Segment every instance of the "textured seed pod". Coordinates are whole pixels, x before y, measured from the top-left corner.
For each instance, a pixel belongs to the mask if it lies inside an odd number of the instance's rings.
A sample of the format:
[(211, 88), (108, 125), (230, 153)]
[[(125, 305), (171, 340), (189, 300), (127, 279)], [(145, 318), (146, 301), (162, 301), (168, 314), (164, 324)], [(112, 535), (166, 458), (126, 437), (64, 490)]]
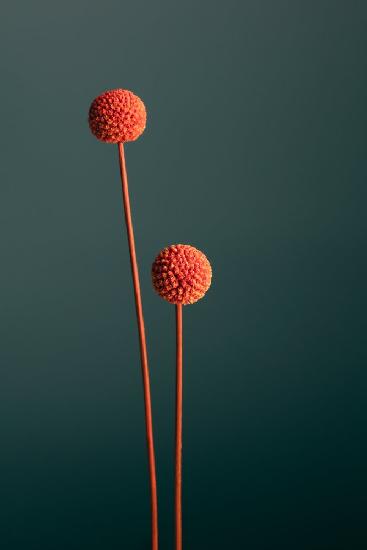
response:
[(194, 247), (189, 245), (177, 244), (165, 248), (159, 253), (154, 262), (152, 268), (152, 280), (154, 288), (161, 297), (173, 304), (180, 304), (185, 305), (194, 303), (204, 296), (211, 284), (212, 272), (211, 266), (205, 255), (200, 251)]
[(99, 96), (92, 102), (89, 112), (89, 126), (93, 134), (100, 140), (109, 143), (115, 143), (133, 141), (137, 139), (145, 129), (146, 123), (146, 110), (143, 101), (129, 90), (118, 89), (107, 91)]

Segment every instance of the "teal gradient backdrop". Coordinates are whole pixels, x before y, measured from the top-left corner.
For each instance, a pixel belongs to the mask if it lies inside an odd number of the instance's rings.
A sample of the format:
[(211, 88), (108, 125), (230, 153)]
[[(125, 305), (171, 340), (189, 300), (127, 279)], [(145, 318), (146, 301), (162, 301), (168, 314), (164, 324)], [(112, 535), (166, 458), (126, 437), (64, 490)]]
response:
[(2, 9), (0, 41), (1, 59), (1, 155), (0, 218), (1, 222), (0, 405), (0, 546), (5, 550), (143, 550), (149, 548), (149, 505), (141, 379), (127, 243), (123, 224), (117, 148), (95, 141), (86, 124), (90, 100), (106, 89), (125, 86), (144, 98), (149, 113), (146, 133), (126, 150), (149, 346), (158, 467), (161, 550), (172, 548), (173, 502), (174, 310), (152, 292), (149, 265), (163, 246), (180, 241), (201, 248), (213, 263), (213, 284), (204, 301), (184, 309), (184, 547), (188, 550), (362, 550), (367, 548), (366, 341), (366, 274), (367, 2), (270, 0), (186, 1), (6, 1)]

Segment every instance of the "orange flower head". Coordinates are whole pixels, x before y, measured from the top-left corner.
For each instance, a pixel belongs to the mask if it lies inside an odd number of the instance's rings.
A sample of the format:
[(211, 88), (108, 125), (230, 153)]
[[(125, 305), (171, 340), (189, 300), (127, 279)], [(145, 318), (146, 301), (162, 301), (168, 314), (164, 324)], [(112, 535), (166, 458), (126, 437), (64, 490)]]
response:
[(209, 288), (211, 283), (212, 273), (211, 265), (206, 257), (201, 251), (190, 245), (176, 244), (165, 248), (159, 253), (154, 262), (152, 268), (152, 280), (154, 288), (161, 297), (173, 304), (180, 304), (185, 305), (194, 303), (203, 297)]
[(133, 141), (137, 139), (144, 131), (146, 124), (146, 110), (143, 101), (129, 90), (118, 89), (107, 91), (99, 96), (92, 102), (89, 112), (89, 127), (97, 139), (109, 143), (115, 143)]

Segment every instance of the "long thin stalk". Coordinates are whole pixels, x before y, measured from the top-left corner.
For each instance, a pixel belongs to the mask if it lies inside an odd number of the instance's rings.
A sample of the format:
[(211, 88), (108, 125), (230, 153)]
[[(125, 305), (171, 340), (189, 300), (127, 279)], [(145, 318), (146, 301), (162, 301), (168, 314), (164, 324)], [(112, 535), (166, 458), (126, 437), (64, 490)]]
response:
[(176, 305), (176, 408), (175, 463), (175, 550), (182, 550), (182, 395), (183, 391), (182, 360), (182, 304)]
[(123, 143), (118, 143), (120, 171), (122, 185), (123, 203), (128, 240), (132, 277), (133, 281), (139, 337), (141, 364), (144, 394), (147, 448), (148, 454), (151, 501), (151, 516), (152, 550), (158, 550), (158, 514), (157, 491), (155, 457), (152, 418), (152, 411), (149, 372), (144, 322), (138, 269), (132, 220), (128, 186), (128, 182)]

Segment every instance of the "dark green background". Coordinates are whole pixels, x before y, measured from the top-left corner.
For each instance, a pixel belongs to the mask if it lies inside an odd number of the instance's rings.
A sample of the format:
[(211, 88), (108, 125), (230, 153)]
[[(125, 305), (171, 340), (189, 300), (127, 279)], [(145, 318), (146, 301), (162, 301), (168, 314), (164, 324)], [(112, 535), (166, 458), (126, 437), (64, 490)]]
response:
[(159, 483), (161, 550), (172, 548), (172, 486), (174, 365), (174, 308), (158, 298), (151, 289), (149, 265), (163, 246), (180, 241), (202, 248), (212, 262), (214, 276), (211, 290), (203, 301), (184, 310), (184, 531), (185, 549), (304, 550), (363, 550), (367, 545), (365, 273), (366, 226), (367, 48), (367, 5), (365, 1), (134, 1), (6, 2), (1, 15), (1, 198), (0, 545), (5, 550), (141, 550), (149, 548), (149, 508), (141, 380), (127, 244), (123, 223), (116, 147), (97, 142), (88, 131), (87, 114), (91, 100), (107, 88), (129, 87), (144, 99), (150, 116), (144, 136), (126, 149), (149, 343)]

